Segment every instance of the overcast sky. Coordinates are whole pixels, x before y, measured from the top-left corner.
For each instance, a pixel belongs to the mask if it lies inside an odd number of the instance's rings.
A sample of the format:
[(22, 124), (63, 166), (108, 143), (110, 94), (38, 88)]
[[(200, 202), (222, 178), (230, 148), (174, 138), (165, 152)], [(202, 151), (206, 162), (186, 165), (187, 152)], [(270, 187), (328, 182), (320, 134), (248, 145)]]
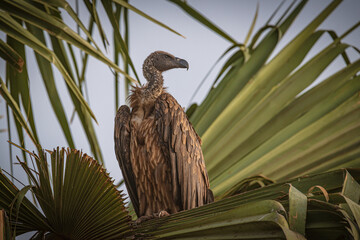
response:
[[(143, 60), (152, 52), (156, 50), (162, 50), (167, 51), (178, 57), (186, 59), (190, 66), (189, 70), (177, 69), (164, 73), (165, 85), (182, 106), (186, 107), (195, 89), (218, 58), (231, 44), (226, 40), (196, 22), (174, 4), (160, 0), (130, 0), (131, 4), (160, 21), (165, 23), (186, 37), (182, 38), (134, 13), (130, 12), (129, 20), (130, 24), (130, 54), (143, 84), (144, 82), (141, 70)], [(99, 123), (95, 128), (105, 161), (106, 168), (117, 181), (121, 179), (120, 170), (114, 154), (113, 146), (114, 94), (113, 76), (109, 68), (97, 60), (90, 58), (86, 79), (88, 88), (90, 105)], [(282, 0), (247, 1), (233, 0), (220, 1), (210, 0), (189, 0), (188, 3), (212, 21), (239, 42), (243, 42), (248, 31), (256, 9), (257, 2), (259, 2), (259, 14), (255, 32), (264, 24)], [(47, 149), (51, 149), (57, 146), (68, 146), (51, 107), (34, 58), (31, 50), (27, 49), (28, 57), (28, 66), (36, 66), (29, 68), (31, 97), (35, 115), (35, 121), (42, 146)], [(333, 29), (340, 35), (353, 25), (360, 20), (360, 0), (345, 0), (319, 28), (326, 29)], [(292, 39), (323, 9), (332, 1), (308, 1), (305, 7), (273, 53), (275, 54)], [(71, 126), (77, 149), (82, 149), (85, 153), (92, 154), (77, 116)], [(8, 133), (2, 132), (0, 137), (1, 167), (10, 172), (9, 160)], [(55, 69), (57, 76), (57, 85), (61, 92), (61, 97), (68, 119), (70, 118), (73, 108), (63, 80)], [(219, 63), (194, 99), (198, 102), (203, 99), (220, 68), (222, 63)], [(107, 56), (112, 60), (112, 43), (111, 28), (103, 12), (100, 8), (100, 18), (110, 41), (110, 46)], [(345, 65), (341, 59), (337, 59), (319, 78), (322, 79)], [(330, 43), (329, 35), (324, 35), (306, 59), (312, 56), (325, 46)], [(360, 28), (343, 40), (360, 48)], [(5, 62), (0, 59), (0, 77), (5, 80)], [(23, 171), (18, 171), (19, 166), (15, 166), (15, 176), (25, 182)], [(0, 97), (0, 115), (5, 116), (6, 112), (4, 100)], [(351, 48), (348, 52), (352, 60), (358, 59), (359, 55)], [(0, 129), (7, 128), (6, 117), (0, 119)], [(12, 141), (18, 143), (14, 126), (12, 124)], [(285, 10), (292, 1), (286, 1), (281, 10)], [(96, 31), (95, 39), (100, 46), (101, 42)], [(121, 88), (121, 103), (124, 104), (123, 93)], [(14, 150), (14, 155), (20, 155), (19, 151)], [(82, 19), (86, 16), (82, 8)], [(0, 37), (4, 40), (4, 33), (0, 33)], [(65, 12), (62, 17), (69, 19)], [(74, 1), (68, 1), (74, 6)], [(29, 144), (29, 149), (34, 148)]]

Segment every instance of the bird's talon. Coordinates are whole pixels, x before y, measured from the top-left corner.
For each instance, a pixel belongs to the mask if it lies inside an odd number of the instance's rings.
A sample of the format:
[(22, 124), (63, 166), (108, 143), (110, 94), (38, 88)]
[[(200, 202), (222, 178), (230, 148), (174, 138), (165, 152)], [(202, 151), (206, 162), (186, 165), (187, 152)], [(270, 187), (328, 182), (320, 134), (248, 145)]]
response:
[(161, 217), (170, 216), (170, 215), (167, 211), (163, 210), (158, 213), (156, 213), (155, 212), (154, 217), (160, 218)]

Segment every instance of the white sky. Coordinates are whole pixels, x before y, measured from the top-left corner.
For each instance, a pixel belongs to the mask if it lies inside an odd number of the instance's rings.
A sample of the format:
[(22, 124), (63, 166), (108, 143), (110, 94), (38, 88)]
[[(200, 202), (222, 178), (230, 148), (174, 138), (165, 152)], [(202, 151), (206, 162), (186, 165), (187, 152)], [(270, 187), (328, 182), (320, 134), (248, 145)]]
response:
[[(188, 106), (189, 101), (195, 89), (211, 67), (219, 57), (231, 44), (226, 40), (207, 29), (191, 18), (174, 4), (165, 1), (131, 0), (130, 3), (151, 16), (168, 25), (185, 36), (186, 40), (130, 11), (130, 53), (138, 73), (144, 83), (141, 68), (143, 60), (152, 52), (156, 50), (164, 50), (188, 61), (190, 66), (188, 71), (181, 69), (170, 71), (164, 74), (165, 84), (182, 106)], [(112, 73), (106, 65), (90, 57), (86, 79), (88, 85), (90, 105), (100, 124), (95, 128), (101, 147), (107, 169), (117, 182), (121, 179), (120, 171), (113, 149), (113, 120), (115, 115), (114, 108), (114, 86)], [(257, 1), (244, 1), (228, 0), (224, 1), (206, 0), (189, 0), (188, 3), (210, 19), (239, 42), (243, 42), (251, 24), (255, 12)], [(65, 139), (51, 107), (37, 67), (29, 67), (37, 65), (31, 50), (27, 50), (31, 95), (35, 116), (35, 121), (42, 146), (47, 149), (51, 149), (57, 146), (67, 146)], [(333, 29), (340, 35), (354, 24), (360, 20), (360, 0), (345, 0), (320, 27), (324, 29)], [(275, 50), (274, 55), (293, 38), (323, 9), (332, 1), (315, 1), (308, 2), (303, 10)], [(281, 1), (277, 0), (259, 0), (260, 8), (255, 33), (267, 20)], [(77, 116), (74, 121), (71, 125), (74, 140), (77, 148), (92, 154)], [(1, 167), (10, 172), (9, 160), (8, 132), (0, 133)], [(57, 85), (61, 91), (60, 94), (68, 119), (70, 118), (73, 108), (63, 80), (55, 69), (57, 76)], [(203, 99), (220, 68), (223, 64), (218, 64), (201, 89), (195, 100), (199, 102)], [(100, 17), (110, 43), (108, 57), (112, 60), (112, 38), (110, 28), (103, 11), (100, 9)], [(357, 29), (343, 41), (360, 48), (360, 29)], [(312, 56), (329, 43), (331, 38), (325, 34), (306, 59)], [(322, 79), (344, 65), (343, 61), (339, 58), (319, 77)], [(25, 177), (19, 166), (15, 166), (15, 176), (26, 183)], [(0, 77), (5, 80), (5, 62), (0, 59)], [(6, 116), (6, 110), (4, 100), (0, 97), (0, 115)], [(6, 117), (0, 119), (0, 129), (7, 129)], [(360, 58), (353, 49), (348, 51), (352, 60)], [(14, 126), (12, 124), (12, 141), (18, 143)], [(99, 46), (103, 46), (96, 31), (95, 38)], [(281, 10), (285, 10), (292, 1), (287, 1)], [(13, 158), (17, 155), (21, 156), (20, 152), (14, 149)], [(120, 91), (122, 95), (121, 103), (124, 104), (122, 88)], [(0, 32), (0, 37), (5, 40), (4, 33)], [(123, 81), (119, 84), (123, 88)], [(64, 12), (63, 16), (68, 19)]]

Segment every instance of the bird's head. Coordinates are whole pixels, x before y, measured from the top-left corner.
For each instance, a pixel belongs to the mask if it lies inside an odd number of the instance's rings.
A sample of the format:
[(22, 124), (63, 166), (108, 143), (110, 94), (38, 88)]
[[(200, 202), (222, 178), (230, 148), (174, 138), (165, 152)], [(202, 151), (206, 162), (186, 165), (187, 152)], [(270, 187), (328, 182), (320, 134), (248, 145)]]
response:
[(150, 64), (156, 68), (158, 70), (162, 72), (175, 68), (189, 68), (188, 62), (186, 60), (178, 58), (166, 52), (162, 51), (158, 51), (154, 52), (148, 56), (144, 63), (144, 68), (146, 64)]

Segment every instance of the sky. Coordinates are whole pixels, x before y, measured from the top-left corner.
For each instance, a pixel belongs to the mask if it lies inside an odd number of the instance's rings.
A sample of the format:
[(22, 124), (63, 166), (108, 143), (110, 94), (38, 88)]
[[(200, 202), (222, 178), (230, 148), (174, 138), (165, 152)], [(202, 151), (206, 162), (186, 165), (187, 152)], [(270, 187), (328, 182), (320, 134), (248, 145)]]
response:
[[(145, 82), (141, 70), (144, 59), (152, 52), (158, 50), (163, 50), (188, 61), (190, 70), (178, 69), (164, 73), (165, 85), (170, 93), (174, 96), (183, 107), (188, 107), (190, 99), (198, 85), (213, 65), (231, 44), (224, 39), (194, 20), (174, 4), (161, 0), (129, 0), (132, 5), (174, 29), (187, 38), (183, 38), (165, 29), (130, 11), (129, 19), (130, 25), (130, 54), (142, 83)], [(94, 124), (105, 161), (105, 167), (117, 183), (122, 178), (114, 152), (113, 134), (115, 110), (114, 101), (114, 82), (112, 73), (106, 65), (91, 57), (86, 76), (89, 103), (98, 121), (98, 125)], [(254, 33), (263, 25), (281, 2), (281, 0), (228, 0), (224, 1), (208, 0), (187, 0), (188, 3), (239, 42), (243, 42), (250, 27), (258, 2), (259, 6), (258, 18)], [(46, 149), (52, 149), (57, 146), (68, 146), (51, 107), (37, 67), (29, 67), (31, 99), (33, 104), (36, 124), (41, 144)], [(320, 29), (333, 29), (339, 36), (360, 20), (360, 0), (344, 0), (332, 14), (320, 25)], [(311, 0), (306, 5), (275, 50), (273, 56), (288, 43), (332, 1), (326, 0), (319, 1)], [(76, 147), (91, 155), (91, 151), (77, 116), (71, 125)], [(0, 167), (10, 172), (9, 160), (8, 131), (0, 132), (0, 150), (1, 156)], [(56, 75), (56, 84), (60, 90), (62, 102), (69, 120), (73, 109), (64, 81), (54, 67)], [(220, 61), (209, 76), (194, 99), (197, 103), (202, 101), (220, 69), (224, 61)], [(110, 43), (107, 55), (112, 60), (113, 48), (110, 23), (106, 19), (104, 11), (99, 7), (100, 18)], [(304, 60), (308, 60), (332, 41), (328, 35), (323, 35)], [(360, 48), (360, 27), (342, 41)], [(343, 61), (338, 58), (318, 78), (323, 79), (344, 65)], [(0, 96), (0, 115), (5, 117), (0, 119), (0, 129), (7, 129), (5, 101)], [(28, 60), (28, 66), (37, 66), (34, 55), (31, 50), (27, 47)], [(26, 177), (17, 164), (15, 170), (15, 177), (26, 183)], [(0, 77), (5, 80), (5, 62), (0, 59)], [(350, 60), (358, 59), (359, 55), (354, 50), (348, 49)], [(87, 24), (87, 18), (86, 10), (81, 5), (80, 16)], [(286, 1), (273, 23), (277, 20), (280, 15), (292, 1)], [(63, 17), (75, 31), (74, 25), (68, 15), (64, 12)], [(15, 133), (14, 124), (11, 128), (13, 142), (19, 143)], [(102, 45), (98, 32), (95, 32), (95, 40), (99, 46)], [(13, 158), (17, 155), (21, 158), (21, 153), (13, 148)], [(125, 103), (121, 88), (121, 104)], [(0, 38), (5, 39), (5, 34), (0, 31)], [(74, 0), (68, 2), (75, 8)], [(28, 144), (30, 150), (34, 149), (32, 145)], [(123, 87), (122, 80), (119, 86)]]

